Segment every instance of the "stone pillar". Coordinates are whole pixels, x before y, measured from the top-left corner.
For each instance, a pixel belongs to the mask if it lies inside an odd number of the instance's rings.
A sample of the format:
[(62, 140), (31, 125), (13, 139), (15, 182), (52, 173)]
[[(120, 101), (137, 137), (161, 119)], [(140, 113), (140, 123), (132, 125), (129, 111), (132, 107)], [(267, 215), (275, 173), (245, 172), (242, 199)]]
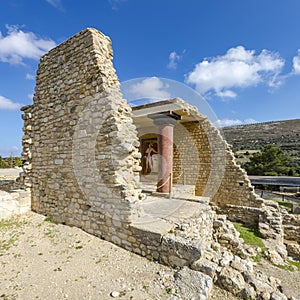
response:
[(173, 114), (167, 113), (169, 114), (155, 114), (150, 116), (154, 120), (154, 124), (157, 125), (158, 129), (158, 175), (157, 192), (164, 193), (170, 193), (170, 179), (171, 181), (170, 175), (173, 170), (173, 129), (179, 116)]

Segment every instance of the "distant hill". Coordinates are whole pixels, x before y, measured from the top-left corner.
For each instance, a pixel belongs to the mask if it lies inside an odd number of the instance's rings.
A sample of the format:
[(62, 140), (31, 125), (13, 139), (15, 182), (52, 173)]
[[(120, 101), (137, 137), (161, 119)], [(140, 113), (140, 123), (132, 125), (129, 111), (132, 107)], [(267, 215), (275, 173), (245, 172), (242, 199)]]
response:
[(261, 149), (265, 145), (269, 144), (273, 144), (277, 146), (282, 148), (286, 153), (292, 156), (296, 156), (300, 157), (300, 119), (293, 119), (295, 120), (290, 120), (269, 122), (245, 125), (241, 125), (228, 127), (223, 128), (222, 130), (228, 143), (233, 146), (233, 151), (236, 152), (239, 150), (249, 150), (247, 149), (255, 150)]

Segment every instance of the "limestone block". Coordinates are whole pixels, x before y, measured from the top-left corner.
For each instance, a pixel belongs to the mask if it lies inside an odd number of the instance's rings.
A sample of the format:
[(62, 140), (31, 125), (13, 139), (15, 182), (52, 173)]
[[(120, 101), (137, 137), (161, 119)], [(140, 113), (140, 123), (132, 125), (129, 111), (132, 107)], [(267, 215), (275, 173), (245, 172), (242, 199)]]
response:
[(187, 267), (184, 267), (174, 275), (176, 283), (180, 293), (183, 297), (183, 299), (191, 299), (208, 300), (211, 292), (213, 283), (211, 278), (209, 276), (197, 271), (192, 270)]
[(233, 293), (233, 294), (237, 294), (242, 290), (244, 289), (245, 285), (245, 281), (241, 273), (234, 269), (230, 267), (224, 267), (221, 271), (218, 277), (218, 284), (225, 289)]
[(218, 264), (208, 260), (199, 259), (192, 264), (191, 267), (194, 270), (199, 271), (209, 276), (213, 279), (215, 279), (217, 273), (221, 271), (221, 268)]
[(162, 249), (169, 252), (169, 253), (174, 255), (191, 263), (192, 262), (198, 260), (201, 256), (203, 250), (203, 243), (200, 241), (194, 240), (190, 240), (177, 236), (170, 234), (166, 234), (168, 235), (163, 236), (161, 246), (162, 244)]
[(299, 260), (300, 262), (300, 244), (299, 244), (295, 242), (290, 242), (290, 240), (287, 244), (286, 242), (286, 248), (289, 256), (294, 257), (292, 258)]

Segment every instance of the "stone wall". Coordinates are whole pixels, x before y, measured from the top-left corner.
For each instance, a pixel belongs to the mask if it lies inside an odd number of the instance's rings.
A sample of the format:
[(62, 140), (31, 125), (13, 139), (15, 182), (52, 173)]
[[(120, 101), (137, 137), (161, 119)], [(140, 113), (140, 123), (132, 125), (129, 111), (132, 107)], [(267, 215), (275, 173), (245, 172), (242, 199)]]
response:
[(286, 246), (287, 251), (289, 255), (290, 256), (299, 261), (300, 261), (300, 215), (298, 214), (284, 214), (283, 219), (283, 229), (284, 233), (283, 238), (284, 236), (284, 242)]
[[(141, 200), (143, 196), (138, 186), (141, 155), (138, 150), (139, 143), (130, 108), (120, 94), (119, 83), (112, 64), (112, 52), (110, 39), (94, 29), (86, 29), (55, 48), (41, 58), (38, 71), (33, 105), (23, 108), (24, 130), (23, 144), (24, 174), (22, 181), (27, 195), (31, 195), (31, 206), (33, 211), (53, 217), (56, 221), (81, 228), (94, 235), (105, 239), (128, 250), (175, 267), (190, 266), (201, 259), (205, 251), (210, 252), (212, 244), (219, 248), (217, 255), (221, 262), (224, 250), (215, 240), (213, 223), (221, 225), (225, 222), (214, 222), (215, 213), (208, 204), (198, 203), (187, 211), (193, 213), (184, 219), (184, 213), (177, 211), (177, 219), (162, 217), (156, 222), (152, 219), (147, 223), (147, 214), (143, 215)], [(195, 185), (197, 194), (211, 197), (213, 204), (225, 209), (231, 206), (261, 208), (263, 201), (255, 194), (245, 173), (235, 163), (232, 152), (215, 127), (194, 108), (182, 102), (196, 121), (178, 124), (175, 129), (175, 179), (180, 183)]]
[(300, 215), (296, 214), (285, 214), (283, 218), (284, 238), (285, 240), (292, 241), (296, 241), (299, 245), (300, 243)]
[(6, 192), (13, 190), (20, 189), (20, 185), (21, 185), (19, 178), (18, 180), (0, 180), (0, 191), (8, 191)]
[(234, 156), (229, 146), (222, 137), (219, 131), (208, 119), (204, 117), (193, 107), (183, 102), (186, 109), (195, 121), (182, 123), (178, 124), (175, 128), (174, 171), (175, 183), (184, 184), (195, 184), (196, 195), (211, 197), (211, 204), (221, 207), (225, 207), (229, 205), (243, 206), (260, 208), (263, 202), (255, 193), (245, 171), (236, 164)]
[(264, 214), (264, 210), (261, 208), (243, 206), (233, 205), (228, 205), (224, 207), (214, 207), (214, 208), (218, 214), (227, 215), (229, 220), (232, 222), (238, 222), (243, 223), (251, 227), (256, 228), (258, 227), (260, 216)]
[(99, 236), (104, 236), (109, 233), (112, 220), (130, 222), (139, 212), (140, 191), (137, 187), (140, 154), (138, 150), (139, 144), (135, 127), (132, 122), (131, 110), (126, 101), (122, 99), (116, 74), (112, 64), (112, 51), (110, 39), (95, 29), (86, 29), (55, 48), (41, 58), (37, 74), (33, 105), (23, 108), (24, 129), (23, 146), (23, 157), (26, 161), (24, 169), (24, 187), (32, 190), (32, 209), (37, 212), (55, 217), (58, 221), (80, 227)]

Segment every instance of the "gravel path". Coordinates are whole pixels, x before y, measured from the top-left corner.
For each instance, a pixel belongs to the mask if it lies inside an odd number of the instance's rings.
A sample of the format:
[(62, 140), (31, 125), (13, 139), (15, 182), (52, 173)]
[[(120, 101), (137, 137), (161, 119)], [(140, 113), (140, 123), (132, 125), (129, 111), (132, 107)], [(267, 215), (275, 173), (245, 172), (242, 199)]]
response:
[(112, 299), (111, 293), (119, 294), (124, 299), (168, 299), (174, 290), (173, 281), (174, 270), (138, 256), (100, 239), (90, 235), (77, 228), (62, 225), (58, 225), (45, 221), (43, 216), (34, 213), (30, 213), (14, 219), (6, 223), (1, 223), (0, 263), (1, 267), (0, 280), (0, 299), (20, 299), (24, 300), (41, 299)]

